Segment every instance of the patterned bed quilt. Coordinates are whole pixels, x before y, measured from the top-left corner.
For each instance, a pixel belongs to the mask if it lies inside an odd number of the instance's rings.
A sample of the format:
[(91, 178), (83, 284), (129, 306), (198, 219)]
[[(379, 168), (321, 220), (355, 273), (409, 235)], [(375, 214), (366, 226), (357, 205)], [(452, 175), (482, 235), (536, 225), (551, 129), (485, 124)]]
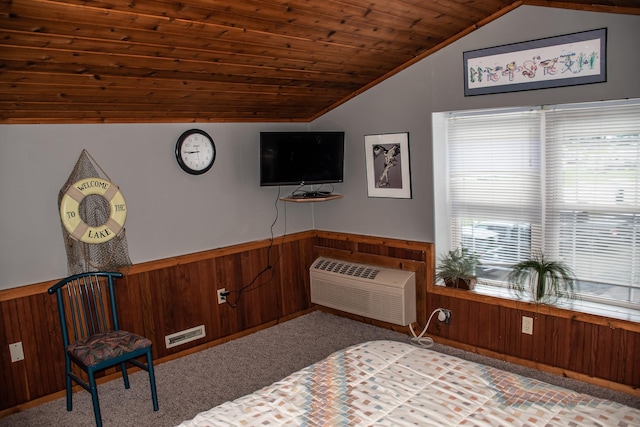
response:
[(231, 401), (199, 414), (192, 420), (183, 422), (179, 427), (194, 426), (402, 426), (412, 425), (427, 426), (612, 426), (624, 427), (640, 426), (640, 410), (614, 402), (597, 398), (459, 358), (395, 341), (373, 341), (356, 345), (334, 353), (328, 357), (252, 394)]

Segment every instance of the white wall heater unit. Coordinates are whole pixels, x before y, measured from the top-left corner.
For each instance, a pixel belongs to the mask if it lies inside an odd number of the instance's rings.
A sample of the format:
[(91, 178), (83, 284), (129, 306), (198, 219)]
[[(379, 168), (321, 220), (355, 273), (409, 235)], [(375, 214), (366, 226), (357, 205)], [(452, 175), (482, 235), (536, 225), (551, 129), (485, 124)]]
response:
[(310, 286), (312, 303), (363, 316), (370, 318), (404, 326), (416, 321), (416, 306), (415, 273), (402, 270), (349, 262), (323, 257), (316, 259), (310, 268)]

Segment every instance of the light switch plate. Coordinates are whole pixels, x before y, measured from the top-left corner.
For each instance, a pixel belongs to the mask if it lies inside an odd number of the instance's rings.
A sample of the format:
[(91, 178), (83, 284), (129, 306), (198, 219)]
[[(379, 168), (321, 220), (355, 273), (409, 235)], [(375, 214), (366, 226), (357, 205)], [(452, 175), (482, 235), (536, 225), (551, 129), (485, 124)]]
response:
[(17, 362), (23, 360), (24, 360), (24, 353), (23, 349), (22, 342), (17, 342), (9, 345), (10, 350), (11, 360), (13, 362)]
[(531, 335), (533, 334), (533, 318), (525, 316), (523, 316), (522, 319), (522, 333), (528, 334)]

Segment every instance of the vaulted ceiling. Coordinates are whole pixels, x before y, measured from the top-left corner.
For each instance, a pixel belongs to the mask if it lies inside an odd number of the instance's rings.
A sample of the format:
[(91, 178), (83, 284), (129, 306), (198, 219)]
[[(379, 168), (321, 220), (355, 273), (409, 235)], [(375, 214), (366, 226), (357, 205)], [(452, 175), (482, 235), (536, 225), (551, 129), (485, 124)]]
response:
[(292, 0), (2, 0), (0, 12), (0, 123), (100, 123), (309, 121), (479, 27), (523, 4), (559, 7), (605, 12), (640, 14), (640, 0)]

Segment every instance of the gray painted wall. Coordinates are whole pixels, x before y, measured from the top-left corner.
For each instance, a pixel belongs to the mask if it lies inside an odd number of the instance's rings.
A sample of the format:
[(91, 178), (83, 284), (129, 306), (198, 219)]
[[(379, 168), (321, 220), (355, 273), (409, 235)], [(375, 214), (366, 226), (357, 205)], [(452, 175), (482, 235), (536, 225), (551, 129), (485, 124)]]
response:
[[(0, 289), (14, 287), (67, 276), (67, 262), (57, 204), (58, 194), (71, 172), (83, 148), (87, 150), (114, 183), (119, 186), (127, 202), (128, 214), (125, 225), (130, 257), (133, 263), (137, 263), (267, 238), (276, 215), (277, 187), (259, 187), (259, 131), (278, 129), (308, 129), (308, 124), (98, 124), (94, 125), (0, 125), (0, 193), (4, 201), (0, 204)], [(174, 153), (176, 141), (182, 132), (193, 127), (201, 128), (213, 137), (217, 150), (216, 162), (210, 171), (200, 176), (192, 176), (182, 171), (176, 162)], [(311, 206), (287, 204), (286, 232), (304, 231), (313, 228)], [(277, 235), (284, 233), (284, 207), (279, 203), (279, 220), (273, 231)]]
[[(503, 106), (560, 103), (632, 97), (640, 97), (638, 42), (640, 38), (640, 17), (542, 8), (521, 7), (398, 74), (325, 115), (311, 124), (243, 124), (0, 125), (0, 286), (0, 290), (63, 277), (67, 274), (67, 264), (57, 206), (58, 192), (71, 172), (83, 148), (87, 149), (114, 182), (119, 185), (127, 201), (128, 213), (126, 228), (131, 260), (137, 263), (267, 238), (276, 215), (275, 204), (278, 188), (261, 188), (258, 184), (258, 144), (260, 131), (306, 129), (345, 130), (347, 134), (345, 181), (334, 189), (345, 198), (323, 203), (278, 203), (279, 219), (274, 229), (276, 236), (284, 232), (291, 233), (313, 228), (433, 242), (435, 238), (431, 112)], [(463, 94), (462, 51), (592, 29), (608, 27), (608, 82), (603, 84), (466, 98)], [(410, 141), (413, 199), (367, 198), (363, 135), (391, 132), (410, 132)], [(216, 163), (211, 171), (201, 176), (190, 176), (181, 171), (174, 158), (175, 141), (182, 132), (193, 127), (204, 129), (214, 138), (218, 152)], [(283, 187), (282, 193), (291, 193), (292, 187)]]
[[(345, 198), (316, 206), (314, 210), (316, 228), (413, 240), (436, 242), (434, 211), (447, 202), (434, 196), (434, 189), (441, 189), (445, 182), (434, 177), (433, 141), (431, 116), (433, 112), (512, 106), (554, 104), (640, 97), (640, 57), (637, 45), (640, 40), (640, 17), (527, 6), (522, 6), (430, 56), (325, 115), (312, 123), (314, 129), (333, 128), (345, 130), (349, 141), (344, 189)], [(465, 51), (594, 29), (608, 27), (608, 79), (606, 83), (493, 95), (464, 97), (462, 56)], [(364, 154), (364, 134), (409, 132), (413, 199), (398, 199), (368, 198)]]

